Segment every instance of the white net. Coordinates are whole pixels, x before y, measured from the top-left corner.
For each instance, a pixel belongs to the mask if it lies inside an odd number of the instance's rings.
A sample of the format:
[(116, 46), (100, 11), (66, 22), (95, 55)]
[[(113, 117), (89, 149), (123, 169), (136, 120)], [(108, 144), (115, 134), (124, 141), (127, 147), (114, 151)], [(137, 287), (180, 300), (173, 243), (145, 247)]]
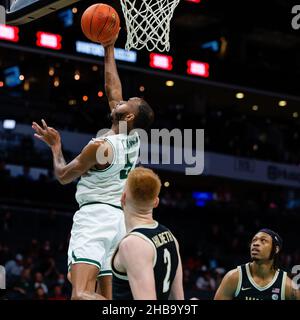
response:
[(146, 47), (148, 51), (152, 51), (156, 49), (160, 51), (169, 51), (170, 47), (169, 37), (170, 29), (170, 22), (173, 15), (174, 11), (180, 0), (120, 0), (122, 6), (122, 10), (126, 21), (127, 33), (127, 40), (125, 48), (129, 50), (132, 48), (139, 50)]

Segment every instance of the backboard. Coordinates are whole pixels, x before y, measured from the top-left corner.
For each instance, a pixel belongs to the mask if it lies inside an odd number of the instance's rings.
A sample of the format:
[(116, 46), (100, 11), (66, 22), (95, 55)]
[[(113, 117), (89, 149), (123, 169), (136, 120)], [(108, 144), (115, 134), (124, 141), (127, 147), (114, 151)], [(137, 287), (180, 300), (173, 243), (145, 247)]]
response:
[(80, 1), (81, 0), (7, 0), (6, 7), (6, 23), (12, 25), (18, 25), (27, 23), (36, 19), (44, 16), (60, 9), (70, 5), (73, 3)]

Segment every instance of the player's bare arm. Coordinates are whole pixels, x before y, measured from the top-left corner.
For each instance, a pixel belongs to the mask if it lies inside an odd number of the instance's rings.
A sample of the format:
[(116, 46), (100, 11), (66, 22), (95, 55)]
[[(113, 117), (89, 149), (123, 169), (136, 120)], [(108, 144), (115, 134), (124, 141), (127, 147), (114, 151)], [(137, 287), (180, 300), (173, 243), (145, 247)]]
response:
[(238, 285), (239, 277), (239, 273), (237, 269), (233, 269), (226, 274), (221, 283), (215, 295), (214, 300), (231, 300), (233, 299)]
[(175, 241), (178, 254), (178, 266), (176, 272), (176, 274), (171, 287), (169, 299), (172, 300), (184, 300), (183, 280), (183, 277), (182, 264), (179, 249), (179, 245), (177, 240), (174, 238)]
[(300, 291), (298, 287), (293, 282), (289, 277), (287, 277), (286, 284), (285, 292), (285, 296), (286, 300), (300, 300)]
[(109, 104), (111, 111), (115, 106), (116, 104), (123, 100), (122, 93), (122, 87), (120, 79), (118, 73), (115, 60), (114, 53), (114, 44), (117, 39), (117, 35), (112, 42), (102, 44), (104, 45), (105, 50), (105, 89)]
[(157, 300), (156, 294), (154, 274), (153, 268), (154, 254), (154, 250), (152, 246), (147, 242), (143, 239), (137, 236), (131, 235), (123, 239), (119, 247), (119, 263), (126, 271), (128, 278), (132, 294), (135, 300)]
[[(64, 158), (62, 151), (61, 138), (59, 132), (53, 128), (47, 126), (46, 122), (42, 119), (42, 127), (35, 122), (33, 122), (32, 127), (36, 132), (35, 137), (44, 142), (50, 147), (53, 155), (53, 163), (54, 167), (55, 175), (58, 181), (62, 184), (67, 184), (73, 181), (78, 178), (86, 172), (91, 168), (96, 165), (103, 169), (109, 165), (109, 163), (104, 164), (105, 155), (112, 155), (113, 152), (110, 145), (103, 141), (98, 141), (88, 144), (76, 158), (67, 164)], [(99, 153), (99, 147), (106, 152)], [(101, 157), (102, 153), (102, 160), (100, 160), (101, 165), (99, 165), (99, 156)]]

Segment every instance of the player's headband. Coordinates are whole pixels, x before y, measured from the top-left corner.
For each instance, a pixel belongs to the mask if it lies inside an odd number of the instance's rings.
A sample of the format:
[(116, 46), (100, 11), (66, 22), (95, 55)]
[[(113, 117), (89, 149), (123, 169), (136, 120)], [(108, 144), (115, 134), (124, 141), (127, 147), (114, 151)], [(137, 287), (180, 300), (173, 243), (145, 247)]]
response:
[(267, 228), (264, 228), (260, 230), (257, 232), (262, 232), (266, 233), (272, 237), (273, 241), (275, 244), (275, 245), (279, 246), (280, 250), (282, 248), (283, 242), (282, 238), (279, 235), (279, 234)]

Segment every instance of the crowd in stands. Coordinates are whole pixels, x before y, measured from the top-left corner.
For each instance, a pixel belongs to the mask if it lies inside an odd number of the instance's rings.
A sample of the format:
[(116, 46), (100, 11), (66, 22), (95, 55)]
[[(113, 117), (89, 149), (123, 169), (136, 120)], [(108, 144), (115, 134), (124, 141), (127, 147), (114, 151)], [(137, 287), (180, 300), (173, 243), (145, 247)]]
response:
[[(158, 112), (153, 128), (166, 128), (170, 130), (175, 128), (184, 129), (190, 128), (197, 129), (205, 129), (205, 150), (226, 154), (292, 164), (299, 164), (300, 160), (300, 150), (299, 146), (300, 138), (300, 132), (298, 123), (296, 119), (288, 120), (281, 118), (270, 118), (245, 115), (228, 110), (222, 109), (219, 110), (213, 109), (201, 115), (195, 115), (186, 111), (183, 107), (170, 106), (168, 112), (162, 113)], [(20, 163), (35, 166), (43, 166), (49, 167), (51, 164), (51, 154), (45, 150), (39, 150), (34, 147), (33, 140), (33, 135), (24, 135), (16, 134), (12, 131), (0, 132), (0, 151), (3, 159), (10, 163)], [(76, 127), (68, 125), (64, 116), (60, 119), (56, 117), (54, 122), (48, 122), (59, 130), (79, 131), (89, 133), (94, 136), (99, 129), (109, 126), (108, 122), (102, 121), (92, 124), (81, 121), (74, 121), (70, 123), (76, 123)], [(75, 156), (68, 148), (68, 146), (64, 145), (65, 158), (70, 159)]]
[(70, 285), (66, 278), (65, 267), (60, 262), (64, 262), (65, 249), (64, 246), (56, 248), (52, 248), (52, 244), (48, 241), (41, 243), (35, 239), (32, 239), (31, 243), (26, 247), (19, 249), (22, 253), (15, 253), (16, 249), (5, 244), (0, 244), (0, 258), (1, 264), (5, 266), (6, 272), (6, 283), (7, 291), (5, 295), (5, 299), (14, 300), (32, 299), (37, 300), (65, 300), (69, 298), (70, 294)]
[[(203, 207), (198, 207), (189, 192), (181, 190), (176, 191), (163, 189), (159, 208), (155, 209), (155, 218), (170, 228), (180, 243), (180, 249), (183, 261), (185, 294), (187, 298), (195, 296), (202, 299), (211, 299), (225, 273), (239, 264), (249, 261), (249, 243), (254, 233), (263, 227), (273, 228), (280, 233), (284, 241), (284, 246), (281, 258), (281, 263), (284, 269), (290, 272), (293, 265), (300, 264), (300, 254), (298, 237), (299, 211), (265, 206), (263, 201), (253, 201), (231, 197), (210, 201)], [(72, 223), (72, 216), (76, 209), (76, 202), (72, 203), (74, 196), (74, 185), (61, 187), (49, 178), (38, 181), (30, 181), (26, 177), (8, 178), (0, 178), (1, 197), (0, 206), (0, 265), (6, 266), (7, 278), (7, 299), (68, 299), (70, 295), (70, 285), (67, 280), (67, 251), (69, 235)]]
[[(61, 187), (53, 178), (51, 154), (47, 149), (39, 150), (34, 147), (33, 136), (17, 134), (12, 131), (1, 131), (0, 144), (0, 265), (5, 265), (7, 272), (7, 299), (67, 299), (70, 295), (70, 285), (66, 279), (67, 269), (66, 255), (73, 214), (77, 208), (74, 196), (76, 184)], [(197, 207), (190, 190), (169, 190), (163, 189), (159, 208), (155, 212), (155, 217), (172, 230), (180, 242), (184, 268), (184, 284), (187, 297), (197, 296), (203, 299), (211, 299), (225, 273), (237, 265), (249, 261), (249, 242), (253, 234), (262, 227), (270, 227), (279, 232), (284, 240), (284, 248), (281, 258), (281, 264), (289, 272), (293, 265), (300, 264), (300, 254), (298, 242), (299, 209), (289, 210), (280, 192), (273, 199), (251, 200), (246, 189), (245, 196), (237, 199), (228, 194), (210, 201), (203, 207)], [(283, 121), (232, 114), (228, 111), (212, 111), (198, 117), (184, 114), (182, 108), (173, 108), (167, 117), (163, 114), (157, 118), (156, 128), (205, 128), (205, 150), (294, 164), (299, 164), (300, 154), (297, 145), (300, 138), (300, 133), (295, 122), (288, 123)], [(24, 168), (19, 176), (12, 178), (6, 164), (19, 164)], [(46, 174), (41, 174), (37, 180), (32, 179), (30, 172), (32, 166), (46, 168)], [(69, 150), (64, 150), (67, 160), (75, 156)], [(70, 124), (66, 127), (57, 120), (62, 129), (72, 129)], [(266, 197), (262, 192), (261, 197)]]

